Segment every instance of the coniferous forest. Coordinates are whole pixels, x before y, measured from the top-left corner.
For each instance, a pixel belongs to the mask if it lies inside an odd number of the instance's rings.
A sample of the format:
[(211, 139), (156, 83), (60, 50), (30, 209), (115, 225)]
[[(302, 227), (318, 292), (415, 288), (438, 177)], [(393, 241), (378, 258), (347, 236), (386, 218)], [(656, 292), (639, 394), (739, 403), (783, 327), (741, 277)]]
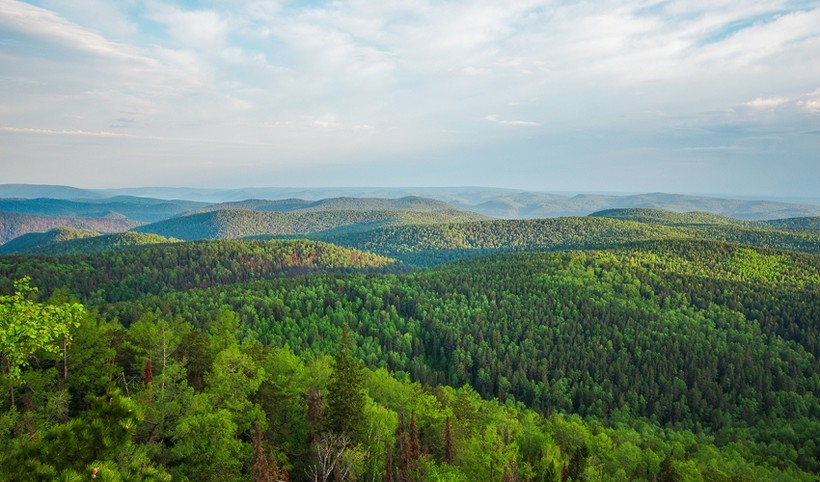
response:
[[(218, 239), (184, 242), (158, 237), (76, 237), (28, 252), (0, 256), (0, 480), (494, 481), (703, 480), (727, 481), (816, 480), (820, 470), (820, 244), (813, 217), (764, 223), (706, 215), (650, 211), (606, 212), (587, 218), (511, 221), (377, 213), (368, 224), (368, 213), (345, 210), (320, 214), (325, 232), (312, 230), (311, 239)], [(301, 235), (276, 228), (268, 237)], [(258, 232), (254, 228), (236, 227), (231, 233)], [(222, 232), (199, 225), (200, 232)]]

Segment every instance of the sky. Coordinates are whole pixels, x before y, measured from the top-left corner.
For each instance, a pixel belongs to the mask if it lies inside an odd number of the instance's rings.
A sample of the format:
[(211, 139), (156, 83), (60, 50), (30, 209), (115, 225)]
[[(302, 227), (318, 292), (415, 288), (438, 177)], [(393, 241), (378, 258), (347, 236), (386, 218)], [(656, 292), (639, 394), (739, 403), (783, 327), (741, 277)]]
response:
[(659, 192), (820, 197), (820, 1), (700, 0), (670, 1), (413, 0), (283, 1), (0, 0), (0, 183), (61, 184), (92, 188), (152, 186), (224, 187), (387, 186), (487, 186), (549, 191)]

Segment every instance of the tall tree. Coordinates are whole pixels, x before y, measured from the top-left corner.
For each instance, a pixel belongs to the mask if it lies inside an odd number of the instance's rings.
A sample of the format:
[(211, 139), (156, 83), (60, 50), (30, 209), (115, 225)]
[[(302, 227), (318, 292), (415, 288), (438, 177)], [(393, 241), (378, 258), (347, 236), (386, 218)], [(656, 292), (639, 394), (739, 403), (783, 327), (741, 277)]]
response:
[(361, 366), (352, 354), (352, 346), (347, 325), (345, 324), (342, 331), (342, 337), (339, 349), (334, 359), (333, 370), (328, 388), (327, 403), (327, 416), (328, 428), (336, 434), (346, 434), (355, 442), (360, 442), (362, 438), (362, 430), (366, 425), (364, 419), (365, 396), (363, 386), (364, 379)]

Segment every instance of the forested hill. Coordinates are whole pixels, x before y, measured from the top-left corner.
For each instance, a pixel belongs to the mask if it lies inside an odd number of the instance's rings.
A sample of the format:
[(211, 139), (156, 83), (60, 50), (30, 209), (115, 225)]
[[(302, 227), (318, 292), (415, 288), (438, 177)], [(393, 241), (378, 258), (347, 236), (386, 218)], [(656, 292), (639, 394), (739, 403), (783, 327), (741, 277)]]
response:
[(19, 236), (4, 244), (0, 245), (0, 254), (19, 252), (26, 252), (56, 243), (65, 241), (99, 236), (101, 234), (94, 231), (64, 227), (60, 227), (44, 232), (33, 232)]
[[(390, 466), (395, 480), (455, 481), (662, 480), (817, 480), (820, 416), (820, 256), (681, 237), (673, 227), (601, 218), (571, 218), (562, 225), (570, 242), (580, 229), (630, 230), (631, 245), (601, 250), (505, 254), (467, 260), (409, 273), (395, 272), (390, 259), (314, 241), (213, 241), (164, 244), (96, 254), (0, 257), (0, 292), (8, 293), (12, 282), (28, 274), (50, 305), (28, 312), (49, 313), (62, 300), (78, 297), (92, 312), (71, 328), (71, 344), (60, 331), (51, 350), (23, 351), (29, 345), (0, 341), (8, 357), (0, 384), (0, 479), (81, 479), (83, 474), (120, 474), (121, 479), (247, 480), (285, 467), (289, 480), (312, 481), (323, 454), (332, 449), (360, 480), (385, 480)], [(358, 410), (338, 400), (340, 365), (352, 387), (341, 400), (361, 399)], [(29, 295), (0, 298), (2, 313), (20, 313), (9, 301), (31, 308)], [(10, 361), (24, 360), (19, 380), (10, 376)], [(350, 327), (348, 352), (339, 343), (345, 324)], [(526, 224), (534, 237), (546, 224)], [(359, 360), (372, 370), (360, 371), (353, 360)], [(657, 238), (669, 229), (676, 238)], [(331, 364), (322, 356), (338, 354)]]
[(135, 231), (154, 234), (186, 240), (209, 239), (235, 239), (252, 236), (267, 235), (301, 235), (331, 230), (342, 231), (361, 231), (384, 225), (413, 223), (422, 225), (431, 223), (460, 222), (486, 218), (477, 214), (454, 210), (423, 212), (399, 211), (360, 211), (344, 210), (309, 212), (261, 212), (246, 210), (220, 210), (175, 218), (139, 227)]
[(190, 201), (153, 199), (128, 196), (118, 196), (109, 198), (97, 199), (63, 199), (41, 198), (30, 199), (6, 198), (0, 198), (0, 212), (7, 212), (40, 216), (55, 216), (69, 218), (125, 218), (143, 223), (148, 222), (153, 222), (190, 212), (206, 204)]
[(231, 241), (223, 240), (151, 245), (124, 250), (95, 253), (48, 255), (9, 255), (0, 257), (0, 288), (9, 291), (12, 281), (30, 275), (35, 284), (47, 295), (57, 288), (66, 287), (85, 302), (94, 303), (133, 299), (147, 294), (198, 287), (220, 286), (242, 282), (303, 274), (314, 271), (374, 270), (392, 265), (394, 261), (380, 256), (321, 242), (301, 240), (245, 241)]
[(742, 220), (706, 212), (676, 212), (658, 209), (636, 208), (624, 208), (599, 211), (588, 216), (625, 220), (669, 226), (709, 225), (750, 226), (763, 225), (752, 221)]
[(141, 223), (119, 217), (105, 218), (84, 218), (49, 216), (41, 216), (13, 213), (0, 212), (0, 244), (3, 244), (17, 237), (30, 233), (42, 233), (55, 228), (64, 227), (110, 233), (126, 231), (140, 225)]
[(791, 218), (767, 221), (763, 222), (769, 227), (777, 229), (783, 229), (820, 235), (820, 217), (801, 217), (799, 218)]
[[(319, 233), (312, 237), (337, 244), (374, 252), (418, 266), (428, 266), (458, 259), (502, 252), (600, 248), (617, 246), (644, 240), (675, 239), (711, 239), (771, 248), (820, 253), (820, 236), (805, 233), (745, 226), (745, 222), (709, 215), (683, 215), (662, 211), (651, 211), (651, 216), (637, 216), (642, 222), (599, 216), (576, 218), (558, 218), (527, 220), (496, 220), (449, 224), (389, 226), (365, 232), (347, 233)], [(703, 223), (704, 220), (716, 220), (716, 223)]]
[(764, 250), (711, 241), (675, 240), (646, 242), (643, 246), (601, 251), (509, 254), (469, 260), (401, 276), (323, 275), (164, 294), (103, 306), (103, 313), (131, 324), (146, 313), (158, 311), (181, 316), (198, 327), (205, 327), (227, 307), (237, 312), (244, 328), (265, 344), (287, 345), (301, 353), (332, 353), (341, 324), (347, 321), (356, 334), (356, 357), (373, 367), (383, 366), (427, 384), (470, 385), (485, 397), (519, 401), (545, 414), (554, 411), (576, 413), (609, 421), (636, 416), (679, 430), (703, 431), (742, 456), (783, 467), (819, 471), (816, 437), (820, 426), (820, 327), (813, 320), (820, 320), (820, 258), (816, 255)]
[[(23, 254), (57, 254), (80, 253), (95, 253), (127, 249), (139, 246), (177, 242), (178, 240), (157, 235), (134, 232), (125, 232), (106, 235), (100, 235), (84, 236), (73, 239), (57, 239), (47, 236), (39, 244), (26, 247), (18, 247), (18, 242), (22, 237), (14, 240), (0, 247), (0, 252)], [(31, 234), (25, 236), (35, 236)]]

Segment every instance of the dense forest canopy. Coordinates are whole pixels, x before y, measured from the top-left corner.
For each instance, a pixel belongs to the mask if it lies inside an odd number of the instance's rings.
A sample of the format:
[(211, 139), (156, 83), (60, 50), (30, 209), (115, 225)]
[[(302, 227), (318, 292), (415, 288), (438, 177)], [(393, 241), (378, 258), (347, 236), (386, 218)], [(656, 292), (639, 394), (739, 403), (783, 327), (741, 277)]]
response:
[[(626, 210), (584, 218), (449, 222), (438, 213), (416, 212), (390, 218), (391, 226), (360, 225), (317, 235), (351, 247), (310, 240), (230, 240), (179, 242), (134, 233), (60, 241), (43, 247), (64, 254), (0, 255), (0, 307), (4, 312), (0, 415), (0, 479), (201, 480), (561, 481), (577, 480), (815, 480), (820, 468), (820, 257), (811, 219), (768, 226), (709, 215)], [(334, 214), (302, 213), (335, 222), (354, 216), (342, 208)], [(44, 334), (37, 345), (21, 344), (23, 330)]]

